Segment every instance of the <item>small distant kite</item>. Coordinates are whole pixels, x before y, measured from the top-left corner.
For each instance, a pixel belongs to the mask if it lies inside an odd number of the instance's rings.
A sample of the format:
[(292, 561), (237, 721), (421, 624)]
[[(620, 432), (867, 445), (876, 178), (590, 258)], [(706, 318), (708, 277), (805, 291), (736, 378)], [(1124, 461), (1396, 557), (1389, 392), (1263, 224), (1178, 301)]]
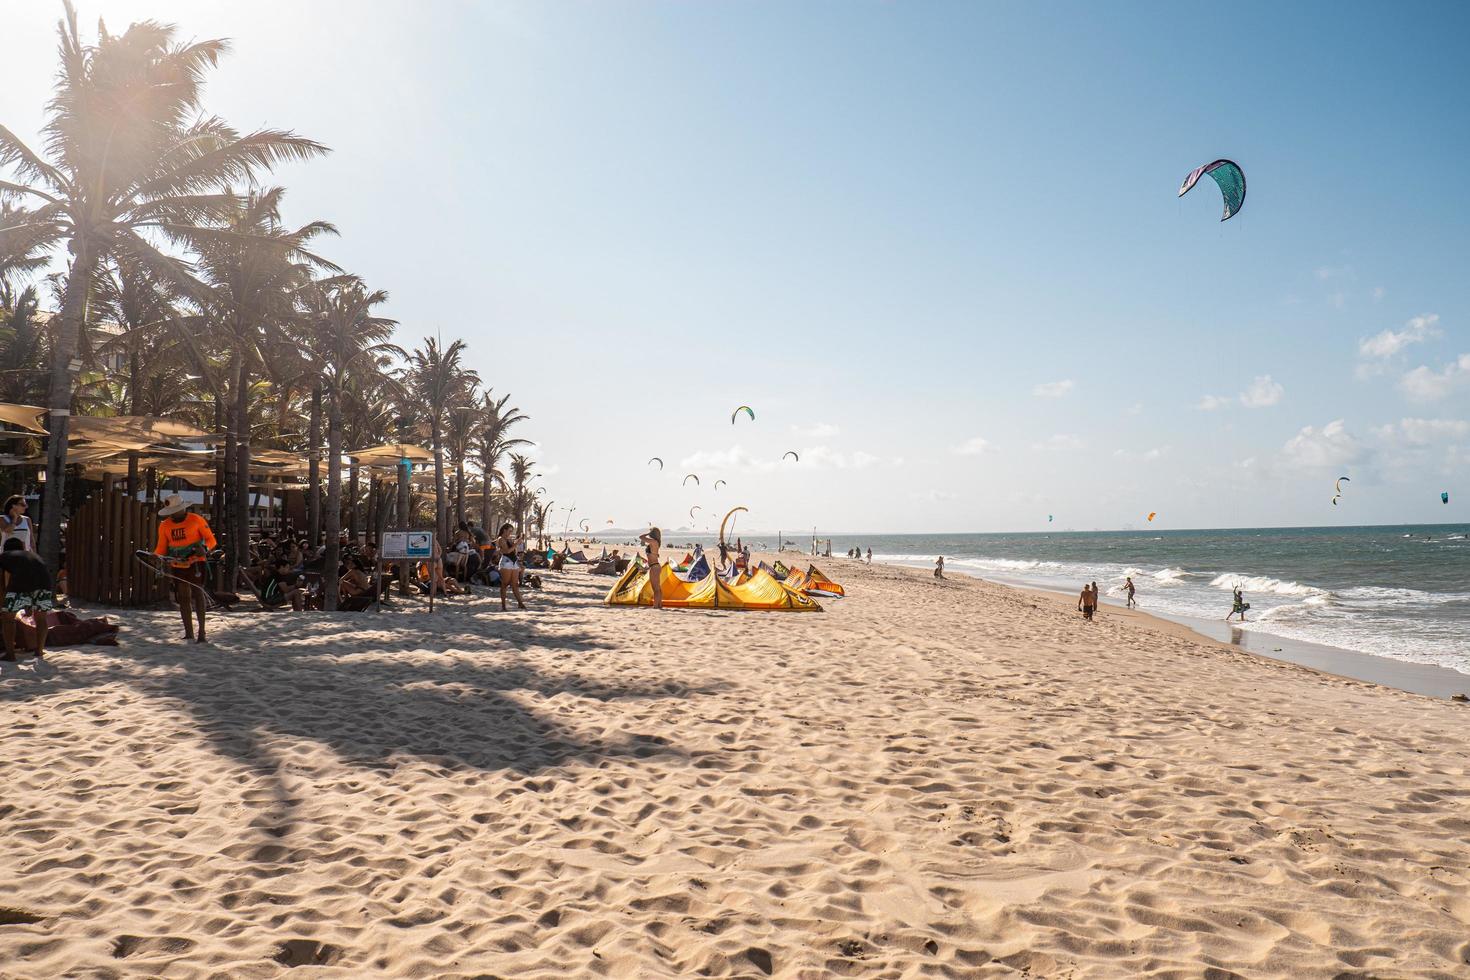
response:
[(648, 460), (648, 464), (658, 463), (658, 468), (662, 471), (664, 468), (664, 462), (661, 458), (657, 457), (653, 457)]
[(606, 522), (607, 525), (612, 525), (615, 523), (613, 519), (607, 519)]
[(689, 516), (691, 520), (695, 520), (694, 512), (702, 509), (700, 505), (694, 505), (689, 512)]
[(728, 482), (722, 479), (717, 479), (714, 484), (714, 490), (718, 490), (721, 485)]
[(1154, 521), (1157, 515), (1157, 512), (1150, 512), (1147, 516), (1147, 521), (1150, 523)]
[(1446, 491), (1440, 494), (1440, 498), (1443, 504), (1449, 504), (1449, 493)]
[(535, 494), (539, 496), (547, 491), (545, 487), (539, 487), (535, 489)]
[(696, 485), (700, 485), (700, 481), (696, 474), (691, 473), (686, 475), (681, 483), (681, 486), (687, 485), (687, 482), (691, 479), (695, 480)]
[(1052, 523), (1054, 519), (1054, 515), (1049, 514), (1048, 517), (1048, 523)]
[(799, 462), (800, 458), (798, 453), (794, 451), (787, 451), (782, 458), (783, 460), (788, 456), (792, 457), (795, 461)]
[(587, 534), (590, 530), (590, 519), (583, 518), (579, 523), (583, 532)]
[(1337, 501), (1341, 498), (1342, 494), (1341, 484), (1344, 482), (1351, 482), (1348, 476), (1343, 476), (1336, 479), (1334, 487), (1335, 492), (1332, 500), (1332, 504), (1337, 507)]
[(742, 405), (735, 409), (731, 416), (731, 424), (734, 425), (738, 417), (741, 412), (745, 412), (753, 422), (755, 419), (755, 414), (750, 406), (746, 405)]
[(1179, 189), (1178, 196), (1182, 197), (1191, 190), (1203, 175), (1209, 174), (1221, 190), (1224, 206), (1222, 222), (1229, 219), (1240, 211), (1246, 195), (1246, 182), (1242, 169), (1235, 163), (1227, 159), (1220, 159), (1196, 169), (1187, 176)]

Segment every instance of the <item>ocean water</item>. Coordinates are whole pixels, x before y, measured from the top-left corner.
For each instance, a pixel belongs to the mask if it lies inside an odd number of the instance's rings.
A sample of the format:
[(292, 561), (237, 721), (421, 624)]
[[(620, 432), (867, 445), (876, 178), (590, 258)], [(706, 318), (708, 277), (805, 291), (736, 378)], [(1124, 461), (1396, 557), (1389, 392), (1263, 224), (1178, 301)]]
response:
[(832, 535), (834, 554), (856, 545), (873, 549), (875, 561), (932, 568), (936, 555), (944, 555), (948, 574), (966, 573), (990, 579), (1077, 593), (1085, 582), (1097, 580), (1106, 600), (1122, 603), (1124, 578), (1133, 576), (1140, 609), (1164, 614), (1222, 620), (1230, 610), (1232, 587), (1239, 585), (1251, 606), (1244, 629), (1396, 659), (1432, 664), (1470, 672), (1470, 524), (1341, 528), (1305, 528), (1192, 531), (929, 535)]

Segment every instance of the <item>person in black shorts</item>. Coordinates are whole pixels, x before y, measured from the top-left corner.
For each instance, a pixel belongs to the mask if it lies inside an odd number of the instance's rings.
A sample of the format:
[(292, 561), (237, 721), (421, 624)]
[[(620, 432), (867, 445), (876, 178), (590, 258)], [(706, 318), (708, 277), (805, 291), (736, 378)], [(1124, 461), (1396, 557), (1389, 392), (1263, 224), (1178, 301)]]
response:
[(25, 542), (18, 538), (8, 538), (0, 552), (0, 576), (4, 579), (3, 602), (0, 606), (0, 636), (3, 640), (4, 653), (0, 658), (9, 663), (18, 660), (15, 644), (17, 615), (26, 611), (31, 612), (35, 625), (37, 659), (44, 659), (45, 644), (47, 633), (47, 613), (54, 608), (53, 585), (49, 570), (37, 554), (27, 548)]

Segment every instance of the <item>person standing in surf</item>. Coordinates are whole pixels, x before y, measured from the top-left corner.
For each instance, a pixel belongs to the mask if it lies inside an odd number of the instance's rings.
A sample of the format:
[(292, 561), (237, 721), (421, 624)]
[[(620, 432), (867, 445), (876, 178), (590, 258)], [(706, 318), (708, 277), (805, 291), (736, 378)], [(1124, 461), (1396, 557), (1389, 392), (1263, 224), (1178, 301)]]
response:
[(1241, 624), (1246, 622), (1245, 613), (1250, 607), (1249, 603), (1245, 602), (1243, 593), (1237, 585), (1233, 590), (1233, 607), (1231, 612), (1225, 617), (1225, 621), (1229, 623), (1233, 616), (1239, 615)]
[(1136, 588), (1130, 575), (1126, 579), (1124, 587), (1127, 599), (1126, 602), (1126, 607), (1131, 609), (1137, 607), (1135, 596)]

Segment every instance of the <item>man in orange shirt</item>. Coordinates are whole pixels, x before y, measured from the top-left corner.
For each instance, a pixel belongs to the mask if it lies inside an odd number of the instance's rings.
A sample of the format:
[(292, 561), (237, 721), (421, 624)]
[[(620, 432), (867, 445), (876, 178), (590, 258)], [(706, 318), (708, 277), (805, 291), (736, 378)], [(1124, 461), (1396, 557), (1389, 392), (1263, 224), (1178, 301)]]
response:
[[(169, 561), (174, 576), (175, 596), (180, 608), (186, 639), (200, 643), (206, 643), (206, 566), (208, 551), (216, 546), (216, 540), (206, 520), (201, 516), (187, 512), (190, 505), (177, 494), (169, 495), (159, 513), (158, 541), (154, 552)], [(197, 612), (198, 635), (196, 640), (190, 611)]]

